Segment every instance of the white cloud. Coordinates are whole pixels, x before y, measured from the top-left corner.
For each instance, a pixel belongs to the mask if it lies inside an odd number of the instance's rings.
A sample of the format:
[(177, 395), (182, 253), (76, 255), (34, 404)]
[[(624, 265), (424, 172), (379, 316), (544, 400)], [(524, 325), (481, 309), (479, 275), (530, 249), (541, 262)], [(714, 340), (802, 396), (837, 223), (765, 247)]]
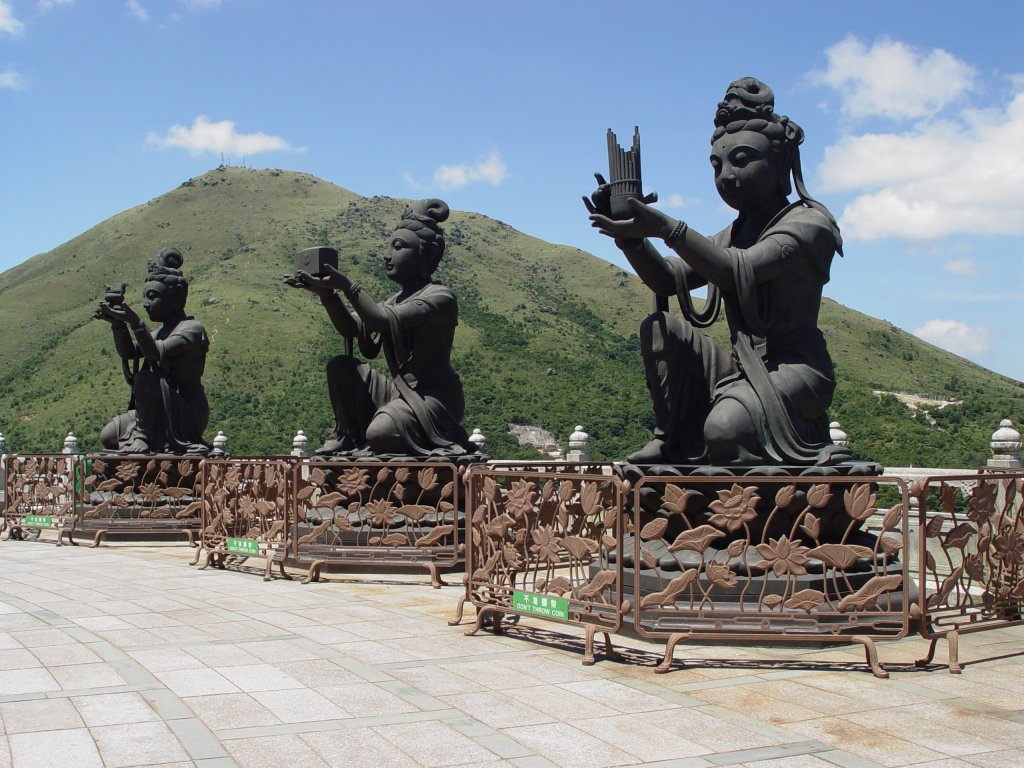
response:
[(666, 197), (658, 201), (657, 205), (667, 208), (683, 208), (697, 204), (700, 202), (699, 198), (684, 196), (678, 193), (671, 193)]
[(962, 109), (955, 119), (925, 121), (904, 132), (850, 135), (827, 149), (819, 172), (826, 189), (862, 191), (846, 207), (839, 222), (848, 238), (870, 240), (888, 237), (915, 239), (934, 239), (957, 233), (1000, 235), (1024, 234), (1024, 217), (1020, 216), (1018, 199), (1024, 184), (1024, 90), (1017, 79), (1006, 79), (1017, 87), (1006, 106), (986, 109)]
[(217, 8), (222, 4), (223, 0), (180, 0), (180, 2), (190, 10), (204, 10)]
[(825, 71), (811, 73), (811, 80), (833, 87), (842, 96), (842, 112), (854, 118), (877, 116), (895, 119), (914, 119), (935, 114), (966, 92), (974, 78), (974, 69), (942, 49), (918, 50), (898, 41), (886, 39), (877, 40), (869, 47), (855, 36), (849, 36), (827, 50), (828, 66)]
[(37, 5), (40, 11), (47, 11), (53, 8), (61, 6), (68, 6), (73, 4), (74, 0), (38, 0)]
[(987, 354), (992, 348), (991, 333), (986, 325), (971, 326), (959, 321), (952, 320), (932, 319), (913, 331), (914, 334), (926, 341), (953, 353), (964, 356), (981, 356)]
[(138, 0), (127, 0), (126, 7), (129, 14), (133, 17), (144, 22), (149, 20), (149, 14), (145, 7), (144, 8)]
[(483, 181), (495, 186), (499, 185), (507, 176), (507, 168), (499, 152), (493, 151), (475, 164), (465, 163), (458, 165), (442, 165), (435, 170), (433, 178), (435, 184), (439, 187), (449, 189), (457, 189), (465, 186), (473, 182)]
[(242, 134), (235, 131), (235, 122), (226, 120), (212, 123), (206, 116), (198, 116), (190, 128), (180, 125), (173, 125), (163, 137), (152, 133), (147, 136), (147, 143), (164, 148), (176, 147), (186, 149), (194, 155), (206, 152), (215, 153), (226, 152), (238, 155), (254, 155), (262, 152), (288, 150), (293, 149), (284, 139), (263, 133)]
[(20, 35), (24, 30), (24, 24), (15, 18), (13, 10), (10, 3), (5, 0), (0, 0), (0, 32), (5, 32), (12, 35)]
[(26, 79), (14, 69), (8, 69), (0, 72), (0, 89), (20, 90), (26, 87), (27, 83)]
[(950, 274), (960, 277), (978, 277), (981, 273), (981, 268), (979, 264), (972, 259), (955, 259), (946, 261), (943, 265), (943, 269)]

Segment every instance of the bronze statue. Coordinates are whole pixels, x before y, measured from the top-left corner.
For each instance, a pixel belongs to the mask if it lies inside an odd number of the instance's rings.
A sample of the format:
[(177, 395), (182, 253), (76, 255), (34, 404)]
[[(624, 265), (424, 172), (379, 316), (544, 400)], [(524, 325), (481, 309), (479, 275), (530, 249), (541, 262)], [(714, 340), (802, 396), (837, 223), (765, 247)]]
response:
[(202, 381), (209, 341), (202, 324), (184, 313), (189, 286), (180, 269), (184, 259), (176, 248), (163, 248), (149, 264), (143, 291), (143, 305), (150, 320), (162, 324), (154, 336), (137, 314), (124, 300), (124, 283), (119, 291), (109, 288), (92, 317), (110, 322), (115, 344), (126, 379), (131, 387), (131, 398), (128, 411), (115, 417), (100, 431), (103, 448), (127, 454), (169, 453), (205, 455), (211, 449), (202, 439), (209, 417), (209, 408)]
[[(654, 440), (627, 460), (632, 464), (799, 465), (834, 464), (849, 458), (849, 453), (831, 443), (826, 415), (835, 386), (832, 362), (817, 323), (822, 293), (834, 254), (843, 252), (838, 226), (830, 211), (806, 193), (798, 153), (805, 134), (796, 123), (774, 112), (774, 96), (768, 85), (748, 76), (732, 83), (717, 110), (710, 158), (720, 198), (740, 214), (730, 226), (708, 239), (636, 196), (627, 201), (628, 213), (612, 210), (613, 189), (598, 173), (599, 187), (586, 202), (593, 226), (614, 239), (644, 283), (659, 297), (677, 296), (684, 318), (669, 314), (666, 300), (641, 325), (641, 347), (656, 420)], [(732, 351), (720, 348), (699, 330), (713, 323), (724, 301), (732, 344)], [(690, 290), (708, 285), (706, 308), (697, 313), (690, 300)], [(679, 258), (663, 258), (647, 238), (660, 238)], [(799, 200), (789, 202), (792, 176)], [(638, 140), (634, 139), (638, 174)]]
[[(444, 233), (439, 224), (448, 218), (449, 208), (443, 201), (433, 199), (415, 202), (404, 214), (392, 236), (383, 262), (388, 277), (400, 285), (401, 291), (379, 304), (353, 280), (330, 263), (320, 263), (321, 271), (317, 276), (299, 268), (285, 283), (317, 294), (335, 328), (346, 340), (347, 354), (330, 358), (326, 367), (328, 390), (335, 418), (335, 433), (315, 452), (320, 455), (395, 456), (452, 456), (466, 454), (470, 445), (460, 423), (465, 409), (461, 382), (450, 363), (458, 312), (456, 297), (445, 287), (430, 280), (445, 251)], [(354, 339), (365, 358), (375, 358), (383, 348), (390, 375), (383, 375), (356, 359), (351, 349)], [(347, 308), (338, 292), (347, 300)]]

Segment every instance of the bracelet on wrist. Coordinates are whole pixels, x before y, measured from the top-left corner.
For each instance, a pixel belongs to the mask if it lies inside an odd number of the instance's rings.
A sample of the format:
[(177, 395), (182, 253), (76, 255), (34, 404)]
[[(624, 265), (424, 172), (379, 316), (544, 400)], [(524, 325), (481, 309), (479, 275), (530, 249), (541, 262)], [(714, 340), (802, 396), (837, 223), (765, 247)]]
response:
[(362, 291), (362, 287), (357, 283), (352, 282), (347, 289), (344, 289), (346, 296), (352, 299), (356, 298), (360, 293)]
[(676, 243), (684, 236), (687, 229), (686, 223), (680, 220), (676, 224), (672, 231), (664, 240), (665, 244), (670, 248), (673, 248)]

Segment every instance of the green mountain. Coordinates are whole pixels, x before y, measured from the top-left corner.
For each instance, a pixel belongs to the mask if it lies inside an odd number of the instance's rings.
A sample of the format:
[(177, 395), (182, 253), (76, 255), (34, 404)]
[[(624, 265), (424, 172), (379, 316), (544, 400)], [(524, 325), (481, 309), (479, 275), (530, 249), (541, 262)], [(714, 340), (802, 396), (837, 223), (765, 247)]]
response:
[[(127, 405), (128, 393), (106, 324), (89, 319), (105, 285), (127, 282), (129, 302), (140, 295), (147, 260), (165, 245), (177, 245), (185, 255), (184, 272), (191, 282), (189, 312), (205, 323), (212, 342), (205, 379), (212, 409), (209, 437), (223, 429), (235, 454), (261, 455), (286, 452), (297, 428), (318, 442), (331, 422), (322, 364), (343, 347), (314, 296), (282, 284), (297, 249), (326, 244), (342, 253), (342, 266), (379, 300), (394, 292), (380, 265), (387, 239), (406, 201), (387, 197), (366, 198), (304, 173), (221, 166), (147, 203), (118, 214), (59, 247), (0, 274), (0, 430), (18, 451), (53, 451), (72, 428), (88, 451), (98, 448), (98, 429)], [(542, 426), (563, 440), (577, 423), (586, 426), (596, 457), (617, 459), (646, 441), (652, 418), (643, 380), (636, 329), (650, 306), (650, 295), (636, 277), (579, 249), (546, 243), (480, 214), (454, 211), (445, 226), (449, 248), (436, 278), (452, 288), (461, 302), (454, 363), (467, 390), (466, 429), (482, 428), (492, 455), (500, 458), (536, 455), (507, 432), (509, 423)], [(841, 379), (833, 409), (859, 455), (893, 465), (970, 466), (984, 462), (989, 436), (1001, 418), (1024, 418), (1024, 385), (939, 350), (888, 324), (827, 300), (820, 316)], [(922, 393), (959, 404), (912, 411), (896, 399), (872, 391)], [(720, 322), (712, 331), (719, 340), (727, 336)]]

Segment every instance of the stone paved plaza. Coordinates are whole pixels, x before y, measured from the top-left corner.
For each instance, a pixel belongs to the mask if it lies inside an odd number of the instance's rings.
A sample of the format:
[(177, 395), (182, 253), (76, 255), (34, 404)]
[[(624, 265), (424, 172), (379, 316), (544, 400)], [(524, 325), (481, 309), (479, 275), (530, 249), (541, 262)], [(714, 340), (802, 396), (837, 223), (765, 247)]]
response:
[(654, 675), (659, 647), (627, 639), (629, 662), (581, 666), (581, 631), (527, 620), (504, 636), (464, 637), (465, 626), (449, 627), (460, 588), (431, 589), (425, 576), (357, 576), (309, 586), (281, 580), (265, 583), (257, 574), (189, 568), (192, 551), (183, 546), (105, 545), (99, 549), (11, 541), (0, 545), (0, 768), (166, 766), (239, 767), (372, 766), (638, 766), (812, 768), (916, 765), (922, 768), (1018, 768), (1024, 761), (1024, 627), (966, 636), (960, 644), (965, 673), (955, 677), (938, 665), (925, 672), (912, 668), (926, 644), (916, 638), (879, 646), (892, 680), (877, 680), (867, 671), (859, 646), (818, 649), (679, 646), (676, 657), (696, 662), (665, 675)]

